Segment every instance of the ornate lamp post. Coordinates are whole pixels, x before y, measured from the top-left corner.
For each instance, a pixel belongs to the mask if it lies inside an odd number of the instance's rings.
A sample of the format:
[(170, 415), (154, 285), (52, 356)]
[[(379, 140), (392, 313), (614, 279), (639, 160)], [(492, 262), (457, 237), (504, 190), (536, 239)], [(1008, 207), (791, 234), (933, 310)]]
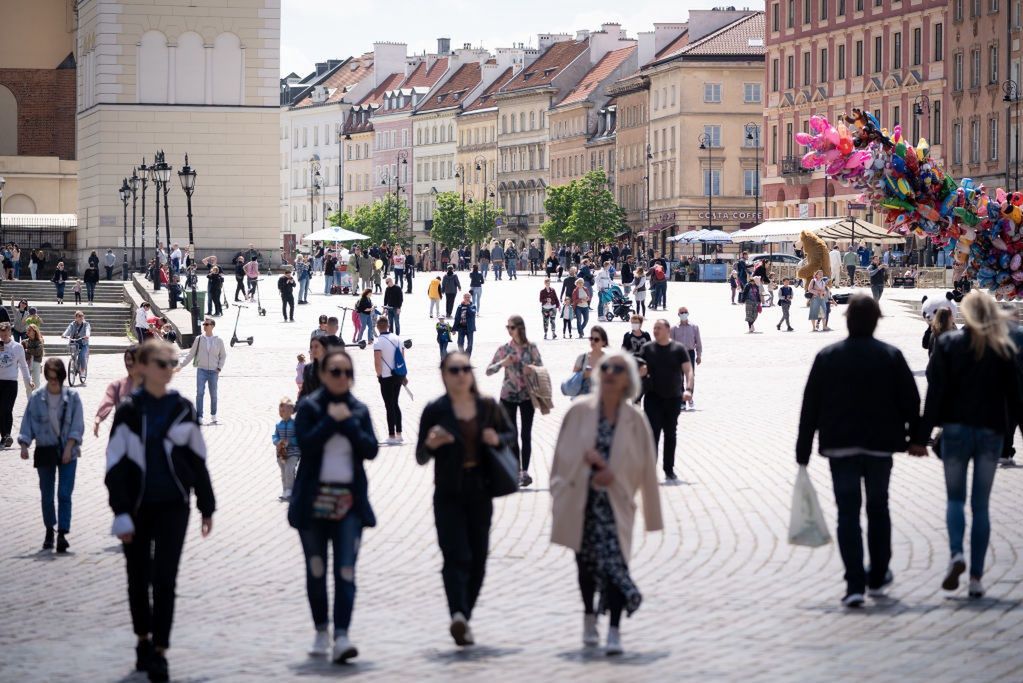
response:
[[(1015, 169), (1013, 185), (1010, 186), (1014, 190), (1019, 189), (1019, 145), (1020, 107), (1021, 94), (1019, 84), (1015, 81), (1010, 79), (1005, 81), (1002, 85), (1002, 89), (1004, 94), (1003, 101), (1010, 104), (1015, 104), (1016, 126), (1014, 138), (1014, 147)], [(1008, 180), (1008, 161), (1007, 159), (1006, 176), (1006, 185), (1009, 186)]]
[(754, 122), (750, 122), (745, 125), (746, 140), (752, 143), (756, 153), (755, 160), (756, 175), (754, 187), (755, 209), (755, 220), (760, 221), (759, 200), (759, 186), (760, 182), (759, 173), (760, 147), (760, 126)]
[[(133, 168), (132, 174), (128, 181), (132, 196), (132, 240), (131, 263), (132, 268), (137, 268), (138, 264), (136, 248), (136, 224), (137, 200), (138, 188), (140, 181), (136, 168)], [(125, 274), (125, 280), (129, 276)]]
[(141, 259), (137, 262), (141, 270), (145, 271), (145, 219), (146, 197), (146, 188), (149, 182), (149, 167), (147, 167), (143, 157), (142, 164), (138, 167), (139, 179), (142, 185), (141, 200), (141, 230), (140, 247)]
[(2, 208), (3, 191), (6, 181), (4, 177), (0, 175), (0, 244), (2, 244), (3, 238)]
[(172, 170), (172, 166), (166, 163), (164, 153), (162, 150), (158, 154), (159, 162), (157, 172), (161, 184), (163, 188), (165, 228), (165, 246), (168, 256), (168, 266), (170, 267), (169, 257), (171, 244), (171, 237), (169, 221), (169, 204), (168, 197)]
[(319, 171), (320, 165), (318, 160), (314, 159), (310, 163), (310, 169), (312, 173), (310, 188), (310, 233), (315, 232), (315, 226), (314, 219), (315, 213), (314, 209), (315, 205), (315, 198), (322, 186), (322, 178)]
[[(178, 172), (179, 181), (186, 196), (189, 243), (189, 250), (193, 255), (192, 259), (195, 263), (195, 252), (192, 217), (191, 200), (195, 187), (197, 173), (190, 165), (186, 153), (184, 166)], [(193, 337), (198, 336), (200, 332), (199, 325), (199, 310), (197, 294), (197, 273), (193, 270), (188, 273), (192, 291), (191, 304), (191, 324)]]
[(158, 171), (159, 166), (158, 157), (148, 168), (150, 182), (154, 182), (154, 188), (156, 199), (154, 249), (154, 260), (152, 272), (154, 291), (159, 291), (161, 287), (160, 278), (160, 261), (159, 238), (160, 208), (160, 183)]
[(712, 207), (713, 185), (713, 178), (711, 166), (712, 137), (709, 134), (705, 133), (698, 136), (699, 146), (699, 150), (707, 150), (707, 186), (708, 208), (708, 228), (713, 229), (713, 216)]
[(132, 194), (132, 190), (128, 183), (127, 178), (123, 178), (121, 187), (119, 188), (118, 193), (123, 205), (123, 228), (124, 250), (124, 255), (122, 267), (122, 279), (127, 280), (128, 264), (127, 239), (127, 209), (128, 201)]

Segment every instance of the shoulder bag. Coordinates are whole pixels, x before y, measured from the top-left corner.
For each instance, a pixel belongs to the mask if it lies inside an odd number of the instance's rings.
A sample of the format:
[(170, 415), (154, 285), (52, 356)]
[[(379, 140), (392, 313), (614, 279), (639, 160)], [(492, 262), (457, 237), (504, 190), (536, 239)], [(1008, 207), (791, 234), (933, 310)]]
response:
[[(519, 459), (511, 447), (504, 443), (498, 446), (490, 446), (481, 442), (484, 453), (487, 471), (487, 489), (490, 497), (501, 497), (517, 492), (519, 488)], [(488, 399), (489, 410), (485, 426), (497, 429), (496, 413), (500, 409), (495, 401)]]
[(575, 372), (567, 379), (562, 382), (561, 386), (561, 390), (564, 395), (574, 398), (582, 394), (585, 382), (585, 352), (577, 360), (577, 364), (581, 366), (580, 370)]

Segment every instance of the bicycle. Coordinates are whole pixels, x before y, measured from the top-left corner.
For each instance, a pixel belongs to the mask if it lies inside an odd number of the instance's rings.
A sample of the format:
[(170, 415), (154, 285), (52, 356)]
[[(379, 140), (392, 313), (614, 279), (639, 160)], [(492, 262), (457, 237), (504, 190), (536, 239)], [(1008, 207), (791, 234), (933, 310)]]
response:
[(68, 386), (74, 386), (77, 379), (79, 385), (84, 385), (85, 378), (82, 375), (79, 362), (81, 350), (81, 340), (72, 338), (69, 342), (69, 359), (67, 373)]

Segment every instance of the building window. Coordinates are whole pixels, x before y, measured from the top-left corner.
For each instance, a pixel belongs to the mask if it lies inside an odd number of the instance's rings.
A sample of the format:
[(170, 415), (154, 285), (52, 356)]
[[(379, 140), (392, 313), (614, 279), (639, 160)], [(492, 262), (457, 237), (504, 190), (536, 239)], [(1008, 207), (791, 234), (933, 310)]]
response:
[(811, 0), (804, 0), (803, 5), (803, 24), (805, 25), (811, 23)]
[(795, 6), (795, 0), (788, 0), (787, 7), (787, 28), (794, 28)]
[(771, 133), (771, 164), (777, 164), (778, 138), (778, 129), (777, 125), (773, 125)]
[(953, 75), (952, 82), (953, 91), (960, 92), (963, 90), (963, 54), (959, 52), (954, 55), (953, 62)]
[(943, 24), (939, 22), (935, 26), (935, 31), (934, 62), (941, 62), (943, 59)]
[(863, 0), (856, 0), (856, 4), (855, 9), (856, 11), (861, 12), (863, 11)]
[(971, 0), (971, 18), (975, 17), (979, 17), (981, 14), (981, 0)]
[(761, 83), (744, 83), (744, 103), (761, 103)]
[(758, 186), (758, 174), (756, 170), (746, 169), (744, 172), (744, 196), (754, 196), (758, 194), (759, 187)]
[(980, 121), (976, 119), (970, 121), (970, 163), (979, 163), (980, 159)]
[(820, 51), (820, 59), (819, 63), (820, 75), (819, 82), (822, 84), (826, 84), (828, 80), (828, 49), (823, 47)]
[(989, 121), (989, 144), (988, 157), (990, 161), (998, 161), (998, 156), (999, 141), (998, 138), (998, 118), (991, 118)]
[(893, 43), (892, 66), (893, 69), (901, 69), (902, 65), (902, 32), (895, 32), (893, 36)]
[(953, 0), (953, 17), (954, 21), (961, 22), (963, 19), (963, 0)]
[(999, 52), (997, 44), (989, 46), (989, 78), (988, 82), (991, 84), (997, 84), (999, 79), (998, 68)]
[(705, 83), (704, 90), (704, 103), (721, 103), (721, 84), (717, 83)]
[(794, 55), (788, 55), (787, 58), (787, 78), (786, 76), (787, 88), (792, 89), (794, 86)]
[(854, 59), (854, 76), (862, 76), (864, 66), (863, 62), (864, 56), (864, 44), (862, 40), (857, 40), (855, 44)]
[(808, 49), (807, 51), (803, 52), (802, 69), (802, 82), (804, 86), (809, 86), (811, 82), (811, 75), (810, 62), (811, 54)]
[(979, 88), (981, 77), (981, 53), (979, 49), (973, 49), (971, 52), (971, 62), (970, 85), (971, 89), (975, 88)]
[(837, 7), (836, 12), (837, 16), (844, 17), (846, 12), (845, 0), (837, 0)]
[(704, 133), (710, 140), (710, 146), (716, 148), (721, 147), (721, 125), (704, 125)]
[(873, 73), (879, 73), (882, 69), (883, 40), (881, 36), (876, 36), (874, 39), (874, 50), (872, 67)]
[(837, 47), (837, 78), (841, 80), (845, 79), (846, 75), (845, 63), (846, 53), (846, 46), (840, 43)]
[(772, 32), (779, 32), (780, 22), (780, 3), (772, 3)]
[(997, 13), (999, 10), (999, 0), (989, 0), (989, 13)]
[(901, 106), (897, 105), (893, 107), (892, 124), (893, 126), (901, 124)]
[(820, 4), (820, 8), (819, 19), (824, 20), (828, 19), (828, 7), (830, 0), (821, 0)]
[(703, 186), (703, 194), (705, 195), (720, 196), (721, 192), (721, 170), (705, 170), (703, 175), (704, 177)]
[(913, 31), (912, 59), (912, 63), (915, 67), (921, 64), (922, 54), (922, 28), (915, 28)]
[(931, 116), (933, 129), (931, 135), (931, 144), (942, 144), (942, 116), (941, 101), (937, 100), (931, 103)]
[(319, 128), (314, 126), (313, 131), (313, 145), (315, 146), (319, 146), (319, 134), (318, 132)]
[(772, 61), (771, 82), (771, 86), (772, 92), (777, 92), (779, 89), (779, 78), (780, 62), (778, 58), (774, 58)]

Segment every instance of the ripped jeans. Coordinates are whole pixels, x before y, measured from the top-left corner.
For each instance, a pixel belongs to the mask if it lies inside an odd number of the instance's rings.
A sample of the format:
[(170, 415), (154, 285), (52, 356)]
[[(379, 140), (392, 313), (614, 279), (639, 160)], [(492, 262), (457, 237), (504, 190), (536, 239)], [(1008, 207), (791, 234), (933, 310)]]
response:
[(355, 581), (355, 567), (362, 531), (362, 523), (357, 513), (351, 512), (338, 522), (316, 519), (312, 520), (308, 528), (298, 530), (306, 562), (306, 580), (307, 594), (315, 627), (320, 631), (326, 630), (328, 625), (328, 604), (326, 572), (328, 542), (333, 545), (334, 564), (333, 569), (335, 594), (333, 616), (335, 635), (348, 629), (351, 621), (356, 590)]

